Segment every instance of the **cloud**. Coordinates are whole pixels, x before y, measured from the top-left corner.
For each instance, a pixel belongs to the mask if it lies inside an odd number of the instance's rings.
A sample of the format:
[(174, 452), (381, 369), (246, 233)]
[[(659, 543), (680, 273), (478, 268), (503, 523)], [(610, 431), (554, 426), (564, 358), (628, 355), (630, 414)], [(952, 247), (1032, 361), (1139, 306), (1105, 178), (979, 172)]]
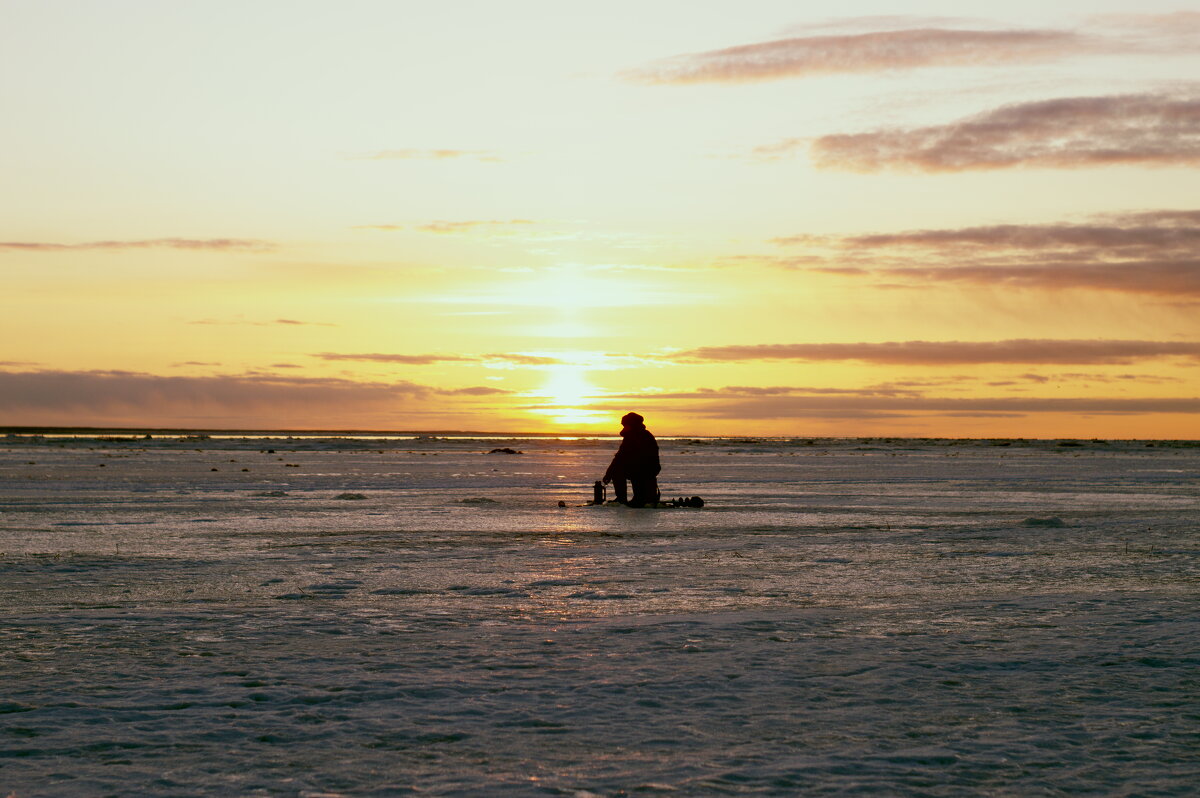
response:
[(271, 242), (254, 239), (236, 239), (228, 238), (206, 239), (164, 238), (162, 239), (134, 240), (123, 241), (113, 240), (77, 243), (41, 242), (0, 242), (0, 249), (34, 252), (42, 252), (76, 250), (121, 250), (163, 248), (199, 251), (243, 251), (260, 252), (274, 249), (278, 246)]
[(720, 402), (692, 412), (703, 417), (734, 419), (767, 419), (817, 417), (833, 418), (894, 417), (915, 414), (933, 414), (961, 417), (1016, 417), (1029, 414), (1056, 413), (1089, 415), (1200, 414), (1200, 398), (1117, 398), (1047, 397), (941, 398), (931, 397), (899, 398), (844, 397), (835, 398), (795, 396), (736, 401)]
[(507, 392), (492, 387), (437, 388), (405, 381), (371, 382), (334, 378), (311, 378), (262, 374), (199, 376), (166, 376), (118, 370), (68, 371), (43, 370), (18, 372), (0, 371), (0, 410), (7, 413), (32, 411), (89, 414), (144, 412), (160, 416), (219, 412), (244, 413), (264, 409), (283, 412), (300, 411), (333, 411), (374, 408), (392, 410), (439, 396), (491, 396)]
[(417, 230), (440, 234), (451, 234), (469, 232), (480, 227), (491, 227), (525, 225), (531, 225), (535, 223), (531, 220), (525, 219), (513, 219), (509, 220), (477, 220), (449, 221), (437, 220), (415, 226)]
[(1088, 224), (999, 225), (855, 235), (832, 239), (808, 235), (790, 236), (771, 239), (772, 243), (783, 245), (833, 242), (844, 248), (869, 249), (908, 247), (929, 250), (953, 251), (956, 256), (978, 249), (994, 250), (999, 248), (1012, 250), (1079, 249), (1122, 251), (1136, 249), (1139, 254), (1177, 248), (1189, 249), (1200, 245), (1200, 210), (1164, 210), (1098, 217), (1104, 221)]
[[(984, 397), (961, 397), (927, 394), (924, 389), (942, 388), (971, 378), (956, 378), (949, 381), (926, 381), (913, 386), (913, 390), (897, 389), (897, 383), (887, 383), (856, 389), (818, 388), (799, 386), (729, 386), (717, 389), (702, 388), (681, 392), (646, 392), (605, 397), (618, 403), (602, 408), (614, 411), (631, 404), (659, 413), (678, 413), (693, 417), (743, 420), (794, 419), (892, 419), (937, 416), (943, 417), (1018, 418), (1035, 414), (1057, 413), (1079, 415), (1200, 414), (1200, 397), (1046, 397), (1015, 395)], [(1138, 375), (1121, 375), (1135, 380)]]
[(625, 78), (651, 84), (741, 83), (830, 74), (907, 70), (925, 67), (972, 66), (1024, 62), (1039, 62), (1100, 48), (1100, 44), (1089, 37), (1074, 32), (1058, 30), (964, 30), (927, 27), (843, 35), (809, 36), (781, 39), (677, 56), (626, 73)]
[(948, 229), (932, 229), (832, 237), (796, 235), (772, 239), (775, 244), (807, 248), (804, 256), (757, 258), (758, 262), (779, 267), (852, 277), (883, 277), (902, 280), (908, 286), (942, 283), (962, 283), (1048, 290), (1081, 289), (1152, 295), (1173, 300), (1200, 297), (1200, 210), (1161, 210), (1096, 217), (1092, 222), (1030, 225), (998, 225)]
[(488, 354), (481, 357), (482, 360), (505, 362), (517, 365), (530, 366), (561, 365), (567, 362), (559, 358), (546, 356), (519, 354)]
[(511, 394), (512, 392), (507, 390), (486, 386), (473, 386), (464, 388), (452, 389), (438, 389), (437, 393), (445, 395), (476, 396), (490, 396)]
[(613, 400), (622, 399), (636, 400), (693, 399), (706, 400), (755, 397), (795, 396), (799, 395), (814, 396), (916, 396), (921, 395), (921, 391), (911, 388), (899, 387), (895, 384), (882, 384), (863, 388), (841, 388), (798, 386), (727, 386), (719, 389), (699, 388), (692, 391), (620, 394), (606, 397)]
[(1161, 52), (1165, 50), (1178, 50), (1193, 53), (1200, 34), (1200, 11), (1178, 11), (1157, 14), (1104, 14), (1094, 15), (1089, 19), (1089, 23), (1100, 28), (1109, 28), (1109, 35), (1127, 42), (1134, 48), (1141, 51)]
[(880, 14), (828, 19), (820, 22), (807, 21), (788, 27), (785, 32), (797, 35), (806, 34), (816, 31), (877, 32), (888, 29), (892, 30), (961, 27), (980, 24), (978, 20), (965, 17), (901, 15), (897, 14)]
[(401, 364), (406, 365), (426, 365), (444, 362), (458, 362), (477, 363), (481, 362), (506, 363), (522, 366), (536, 366), (559, 365), (568, 362), (555, 357), (517, 353), (495, 353), (476, 356), (458, 355), (424, 354), (417, 355), (385, 353), (341, 353), (323, 352), (310, 355), (328, 361), (358, 361)]
[[(915, 128), (890, 128), (866, 133), (825, 135), (812, 141), (809, 153), (818, 167), (862, 172), (875, 172), (890, 169), (931, 173), (1021, 167), (1075, 168), (1114, 165), (1195, 166), (1200, 164), (1200, 98), (1150, 94), (1063, 98), (1008, 105), (949, 124)], [(799, 146), (799, 140), (791, 139), (756, 150), (762, 156), (782, 155)]]
[(466, 159), (487, 162), (497, 162), (503, 160), (490, 150), (444, 149), (410, 149), (399, 149), (383, 150), (354, 157), (361, 160), (447, 160)]
[(1088, 265), (1044, 263), (1030, 266), (967, 266), (948, 268), (906, 268), (889, 270), (890, 275), (926, 282), (961, 282), (1022, 288), (1051, 289), (1085, 289), (1173, 296), (1185, 295), (1200, 296), (1200, 258), (1178, 262), (1144, 262), (1114, 265)]
[(0, 409), (7, 411), (27, 409), (91, 410), (115, 406), (152, 409), (181, 406), (223, 406), (233, 408), (264, 405), (321, 405), (325, 404), (388, 402), (430, 394), (430, 388), (405, 381), (386, 383), (357, 382), (345, 379), (289, 377), (260, 375), (168, 376), (117, 370), (69, 371), (42, 370), (23, 372), (0, 372)]
[[(659, 395), (651, 393), (621, 397), (625, 402), (634, 401), (652, 407), (655, 412), (676, 412), (703, 418), (750, 420), (819, 418), (824, 419), (893, 419), (932, 415), (948, 417), (1000, 417), (1017, 418), (1033, 414), (1057, 413), (1078, 415), (1200, 414), (1200, 398), (1052, 397), (1009, 396), (960, 398), (917, 395), (827, 394), (811, 394), (800, 388), (793, 392), (738, 395), (728, 389), (714, 391), (700, 390), (678, 395)], [(699, 401), (707, 397), (714, 401)]]
[(286, 326), (320, 326), (329, 327), (337, 326), (331, 323), (314, 322), (291, 319), (281, 318), (268, 321), (255, 321), (240, 319), (221, 320), (217, 319), (204, 319), (192, 320), (186, 323), (193, 325), (240, 325), (263, 326), (279, 325)]
[(891, 365), (951, 365), (1009, 363), (1034, 364), (1128, 364), (1147, 359), (1175, 356), (1200, 360), (1200, 342), (1171, 342), (1128, 340), (1082, 340), (1015, 339), (989, 342), (925, 341), (862, 343), (760, 344), (702, 347), (677, 353), (670, 358), (684, 362), (725, 362), (757, 360), (842, 361), (848, 360)]
[(426, 365), (442, 362), (475, 362), (478, 358), (453, 355), (438, 355), (434, 354), (414, 355), (387, 353), (339, 353), (325, 352), (323, 353), (314, 353), (310, 356), (329, 361), (359, 361), (402, 364), (407, 365)]

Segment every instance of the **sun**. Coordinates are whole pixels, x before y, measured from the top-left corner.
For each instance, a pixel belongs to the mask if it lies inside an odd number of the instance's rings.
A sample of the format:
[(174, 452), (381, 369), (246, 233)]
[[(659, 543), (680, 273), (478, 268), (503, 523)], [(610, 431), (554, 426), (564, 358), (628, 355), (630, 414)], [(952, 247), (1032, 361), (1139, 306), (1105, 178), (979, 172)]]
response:
[(597, 397), (597, 390), (587, 378), (588, 371), (585, 366), (576, 364), (555, 364), (546, 366), (547, 379), (540, 388), (532, 392), (529, 396), (546, 401), (546, 406), (531, 411), (547, 417), (556, 424), (566, 426), (590, 425), (600, 423), (603, 417), (602, 412), (588, 408), (589, 403)]

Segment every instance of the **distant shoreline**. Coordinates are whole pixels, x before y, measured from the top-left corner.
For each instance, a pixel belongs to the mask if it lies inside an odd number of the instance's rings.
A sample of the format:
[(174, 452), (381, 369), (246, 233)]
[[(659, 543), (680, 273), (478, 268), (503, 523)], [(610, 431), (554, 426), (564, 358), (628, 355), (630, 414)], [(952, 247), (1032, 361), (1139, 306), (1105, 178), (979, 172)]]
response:
[[(220, 436), (249, 437), (381, 437), (556, 439), (567, 438), (613, 438), (612, 434), (591, 431), (533, 432), (458, 430), (262, 429), (210, 428), (34, 426), (0, 426), (0, 436), (31, 435), (122, 436), (136, 437), (153, 436), (177, 437)], [(898, 441), (1012, 441), (1049, 442), (1056, 441), (1101, 443), (1108, 442), (1200, 442), (1200, 438), (1050, 438), (997, 436), (963, 437), (873, 435), (822, 436), (818, 435), (678, 435), (659, 435), (662, 439), (763, 440), (812, 440), (841, 441), (856, 440), (877, 442)]]

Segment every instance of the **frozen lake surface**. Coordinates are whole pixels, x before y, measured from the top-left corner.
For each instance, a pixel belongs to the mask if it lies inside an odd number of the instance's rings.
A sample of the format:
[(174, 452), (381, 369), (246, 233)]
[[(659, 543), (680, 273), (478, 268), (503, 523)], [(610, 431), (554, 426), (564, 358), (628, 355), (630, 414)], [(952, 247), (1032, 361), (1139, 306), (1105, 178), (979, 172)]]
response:
[[(1200, 447), (1196, 443), (801, 440), (663, 440), (663, 496), (701, 494), (705, 509), (580, 508), (617, 444), (591, 440), (84, 439), (9, 437), (0, 446), (0, 795), (37, 796), (748, 795), (1197, 795), (1200, 776)], [(488, 454), (505, 445), (523, 454)]]

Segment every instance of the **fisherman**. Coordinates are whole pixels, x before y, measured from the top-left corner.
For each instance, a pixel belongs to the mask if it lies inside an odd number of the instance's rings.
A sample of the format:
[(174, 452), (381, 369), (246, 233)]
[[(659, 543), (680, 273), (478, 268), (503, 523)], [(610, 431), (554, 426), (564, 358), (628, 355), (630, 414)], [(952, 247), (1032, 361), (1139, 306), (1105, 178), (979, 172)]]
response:
[[(616, 501), (631, 507), (653, 506), (659, 502), (659, 492), (656, 478), (661, 469), (657, 441), (644, 424), (644, 417), (632, 411), (621, 419), (622, 427), (620, 434), (623, 439), (603, 477), (603, 484), (613, 483)], [(632, 487), (632, 499), (627, 498), (627, 480)]]

